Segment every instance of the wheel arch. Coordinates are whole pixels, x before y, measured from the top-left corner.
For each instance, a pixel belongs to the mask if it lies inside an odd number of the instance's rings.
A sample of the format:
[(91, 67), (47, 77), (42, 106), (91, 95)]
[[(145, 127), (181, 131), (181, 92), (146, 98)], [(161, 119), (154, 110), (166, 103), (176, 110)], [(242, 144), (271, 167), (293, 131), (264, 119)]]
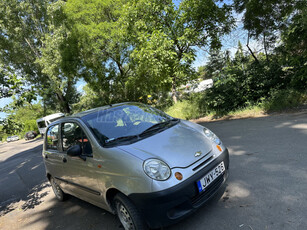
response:
[(126, 195), (122, 193), (122, 192), (115, 188), (111, 188), (107, 190), (106, 195), (106, 200), (113, 213), (115, 214), (115, 207), (113, 201), (113, 200), (116, 195), (116, 194), (120, 193), (124, 195)]
[(50, 182), (51, 176), (51, 174), (49, 173), (47, 173), (46, 176), (49, 182)]

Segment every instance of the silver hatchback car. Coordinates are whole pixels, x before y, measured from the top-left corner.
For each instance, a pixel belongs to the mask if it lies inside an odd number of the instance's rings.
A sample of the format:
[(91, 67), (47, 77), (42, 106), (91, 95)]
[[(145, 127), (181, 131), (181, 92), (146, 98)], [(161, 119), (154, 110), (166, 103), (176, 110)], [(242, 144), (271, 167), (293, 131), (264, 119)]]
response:
[(45, 136), (43, 154), (47, 177), (51, 184), (56, 197), (61, 201), (65, 199), (66, 194), (70, 194), (118, 215), (120, 221), (125, 229), (137, 229), (156, 228), (172, 224), (180, 220), (200, 207), (214, 195), (227, 179), (229, 164), (229, 156), (228, 151), (217, 136), (208, 129), (191, 122), (174, 118), (152, 107), (139, 103), (120, 103), (90, 110), (57, 120), (48, 126)]

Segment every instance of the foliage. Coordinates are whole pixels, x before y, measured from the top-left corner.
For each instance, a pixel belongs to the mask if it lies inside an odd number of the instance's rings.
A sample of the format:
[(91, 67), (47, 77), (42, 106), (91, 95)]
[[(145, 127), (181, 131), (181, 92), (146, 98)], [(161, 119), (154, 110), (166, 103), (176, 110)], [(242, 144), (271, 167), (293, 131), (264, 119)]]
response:
[[(5, 108), (5, 111), (8, 115), (5, 119), (1, 120), (2, 132), (4, 136), (12, 135), (16, 135), (17, 134), (23, 137), (26, 132), (29, 131), (38, 131), (36, 120), (44, 116), (44, 112), (46, 112), (40, 103), (34, 104), (29, 104), (25, 103), (17, 107), (15, 105), (13, 101), (9, 106)], [(50, 113), (56, 112), (54, 111), (47, 111)]]
[(302, 1), (298, 1), (296, 12), (288, 23), (286, 28), (281, 32), (282, 38), (282, 43), (277, 49), (277, 53), (281, 60), (281, 64), (283, 68), (284, 75), (291, 79), (291, 86), (294, 88), (303, 92), (306, 92), (307, 84), (307, 42), (306, 38), (307, 30), (307, 4)]
[(12, 96), (13, 94), (20, 93), (21, 89), (22, 82), (18, 79), (16, 75), (11, 72), (13, 71), (9, 68), (5, 68), (0, 62), (0, 86), (1, 84), (0, 98), (3, 98)]
[(24, 123), (24, 132), (31, 131), (36, 131), (34, 132), (39, 133), (38, 127), (36, 121), (37, 120), (26, 120)]
[(159, 88), (164, 88), (171, 89), (174, 102), (177, 102), (177, 86), (186, 82), (194, 78), (195, 70), (191, 67), (196, 55), (196, 48), (212, 47), (216, 47), (220, 46), (220, 37), (225, 33), (229, 32), (233, 21), (230, 12), (230, 7), (224, 3), (216, 4), (216, 1), (206, 0), (199, 1), (187, 0), (181, 2), (178, 7), (171, 1), (163, 1), (157, 0), (153, 1), (137, 0), (135, 1), (129, 1), (126, 7), (126, 18), (124, 18), (128, 23), (128, 31), (134, 43), (135, 48), (132, 54), (133, 59), (137, 64), (137, 72), (148, 80), (153, 79), (160, 84)]
[(23, 124), (20, 122), (10, 119), (5, 119), (2, 123), (2, 130), (5, 134), (10, 135), (15, 135), (20, 133), (23, 129)]
[[(179, 3), (163, 0), (67, 0), (32, 0), (1, 0), (0, 5), (0, 80), (1, 88), (0, 97), (14, 97), (14, 103), (4, 110), (10, 114), (4, 122), (3, 131), (15, 133), (34, 126), (34, 120), (51, 112), (59, 110), (67, 114), (111, 103), (126, 101), (140, 101), (163, 109), (170, 107), (167, 111), (181, 117), (190, 118), (212, 113), (220, 115), (259, 104), (267, 109), (296, 105), (307, 92), (307, 8), (306, 1), (294, 0), (270, 0), (266, 1), (248, 0), (234, 0), (234, 9), (243, 15), (243, 23), (248, 37), (263, 42), (264, 52), (255, 53), (249, 48), (250, 54), (244, 53), (240, 41), (234, 58), (226, 51), (222, 51), (220, 38), (233, 28), (234, 22), (229, 1), (203, 0), (184, 0)], [(196, 78), (214, 80), (214, 87), (204, 92), (182, 97), (177, 106), (172, 104), (179, 99), (178, 87)], [(209, 47), (210, 51), (207, 64), (195, 70), (193, 64), (198, 51)], [(87, 83), (82, 96), (77, 92), (75, 85), (80, 78)], [(42, 105), (31, 105), (37, 98), (41, 98)], [(278, 103), (281, 99), (285, 103)]]
[(81, 97), (79, 102), (74, 104), (73, 104), (72, 108), (75, 113), (79, 112), (93, 108), (101, 106), (108, 104), (109, 100), (109, 95), (104, 94), (104, 92), (98, 93), (97, 92), (92, 90), (88, 85), (85, 85), (83, 88), (84, 93), (83, 94)]
[(183, 119), (187, 119), (198, 118), (202, 116), (204, 116), (208, 114), (207, 105), (204, 101), (204, 99), (203, 95), (199, 93), (196, 93), (191, 95), (183, 100), (169, 107), (166, 111), (166, 113), (174, 117)]
[(270, 94), (269, 100), (267, 100), (263, 101), (262, 105), (265, 111), (271, 112), (274, 111), (280, 111), (297, 107), (305, 103), (307, 103), (307, 94), (302, 93), (291, 89), (286, 89), (288, 90), (282, 90), (276, 91), (278, 90), (273, 90)]
[(180, 101), (169, 108), (165, 111), (168, 114), (174, 117), (182, 119), (188, 119), (195, 118), (200, 116), (199, 110), (196, 108), (198, 107), (197, 104), (193, 104), (189, 101), (187, 100), (183, 100), (185, 101)]
[(125, 24), (121, 23), (119, 19), (123, 12), (123, 6), (125, 1), (121, 0), (111, 1), (109, 0), (105, 1), (91, 0), (93, 1), (81, 0), (67, 1), (65, 11), (71, 23), (73, 32), (78, 38), (80, 53), (80, 58), (83, 65), (80, 74), (89, 85), (90, 88), (98, 94), (102, 93), (107, 95), (104, 100), (108, 103), (121, 101), (127, 99), (127, 83), (130, 72), (130, 61), (131, 45), (128, 40)]
[(104, 1), (72, 0), (67, 3), (65, 11), (72, 23), (74, 30), (78, 35), (81, 51), (81, 58), (84, 67), (81, 74), (92, 89), (97, 92), (103, 91), (111, 95), (109, 103), (126, 100), (136, 100), (149, 94), (158, 94), (172, 90), (174, 100), (177, 101), (176, 87), (194, 77), (195, 72), (192, 66), (196, 53), (196, 47), (215, 46), (220, 46), (219, 36), (230, 31), (232, 20), (229, 6), (221, 3), (217, 4), (212, 0), (204, 0), (200, 1), (188, 0), (182, 1), (178, 7), (171, 1), (147, 1), (143, 0), (127, 1), (122, 0), (112, 1)]
[[(11, 69), (11, 72), (18, 76), (23, 76), (27, 84), (31, 84), (31, 93), (45, 97), (45, 91), (49, 91), (54, 95), (56, 100), (60, 102), (61, 108), (66, 113), (70, 112), (69, 104), (71, 100), (76, 98), (74, 93), (73, 86), (75, 82), (75, 76), (76, 70), (73, 57), (76, 56), (72, 45), (74, 41), (71, 37), (65, 25), (66, 20), (65, 16), (62, 12), (62, 8), (65, 2), (61, 0), (57, 1), (36, 0), (32, 1), (18, 0), (1, 0), (0, 5), (0, 65)], [(26, 102), (35, 99), (29, 92), (27, 85), (26, 88)]]
[[(234, 0), (235, 10), (239, 13), (243, 13), (243, 21), (244, 27), (248, 32), (248, 37), (255, 38), (262, 41), (267, 62), (269, 61), (269, 51), (272, 51), (279, 36), (279, 32), (284, 28), (292, 13), (296, 10), (297, 6), (296, 3), (301, 1), (293, 0), (268, 0), (264, 1), (254, 0)], [(250, 50), (251, 54), (253, 52)]]

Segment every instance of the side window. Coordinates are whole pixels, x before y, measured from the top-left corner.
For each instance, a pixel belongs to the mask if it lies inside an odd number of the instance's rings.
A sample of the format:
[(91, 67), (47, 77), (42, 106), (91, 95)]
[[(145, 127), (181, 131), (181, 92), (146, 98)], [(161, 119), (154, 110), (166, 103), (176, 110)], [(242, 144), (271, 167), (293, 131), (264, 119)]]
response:
[(59, 132), (59, 125), (56, 125), (49, 127), (47, 132), (46, 141), (46, 147), (47, 149), (56, 150), (58, 149)]
[(70, 123), (66, 123), (62, 124), (62, 142), (63, 150), (66, 151), (71, 147), (75, 145), (80, 145), (82, 150), (83, 154), (88, 156), (92, 156), (92, 148), (90, 142), (81, 128), (77, 123), (69, 122)]

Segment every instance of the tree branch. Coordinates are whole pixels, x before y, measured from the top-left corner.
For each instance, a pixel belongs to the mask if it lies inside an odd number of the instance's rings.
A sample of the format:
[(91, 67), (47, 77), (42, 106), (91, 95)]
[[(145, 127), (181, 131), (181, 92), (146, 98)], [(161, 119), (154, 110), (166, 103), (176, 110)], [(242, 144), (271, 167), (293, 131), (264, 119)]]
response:
[(254, 54), (250, 47), (249, 46), (250, 33), (248, 31), (248, 35), (247, 44), (246, 45), (251, 54), (257, 63), (259, 64), (259, 60), (257, 58)]

